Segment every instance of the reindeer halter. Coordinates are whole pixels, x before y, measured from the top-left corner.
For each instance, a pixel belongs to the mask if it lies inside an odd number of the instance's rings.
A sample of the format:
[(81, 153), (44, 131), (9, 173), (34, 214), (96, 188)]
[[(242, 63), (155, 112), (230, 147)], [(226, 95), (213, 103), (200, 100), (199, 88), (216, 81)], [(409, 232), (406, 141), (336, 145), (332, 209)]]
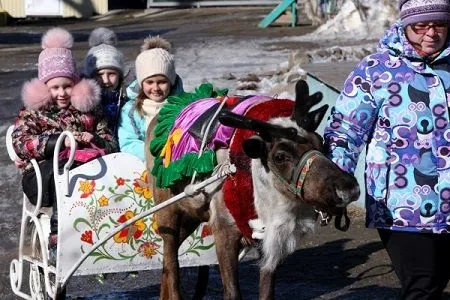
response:
[[(289, 181), (285, 178), (277, 173), (274, 173), (286, 187), (289, 191), (297, 197), (302, 198), (303, 196), (303, 186), (306, 176), (310, 169), (311, 164), (319, 157), (325, 157), (320, 151), (316, 150), (310, 150), (305, 153), (301, 158), (295, 168), (292, 172)], [(339, 230), (343, 231), (347, 231), (350, 224), (350, 220), (347, 213), (347, 209), (344, 209), (341, 214), (336, 215), (335, 222), (335, 227)], [(321, 225), (326, 226), (329, 222), (331, 220), (331, 216), (316, 209), (317, 214), (321, 216)], [(344, 223), (342, 226), (342, 218), (344, 218)]]
[(298, 197), (303, 197), (303, 186), (306, 176), (309, 171), (312, 164), (319, 156), (323, 156), (323, 154), (316, 150), (309, 150), (303, 155), (292, 172), (290, 177), (288, 180), (277, 173), (276, 175), (286, 187), (289, 191)]

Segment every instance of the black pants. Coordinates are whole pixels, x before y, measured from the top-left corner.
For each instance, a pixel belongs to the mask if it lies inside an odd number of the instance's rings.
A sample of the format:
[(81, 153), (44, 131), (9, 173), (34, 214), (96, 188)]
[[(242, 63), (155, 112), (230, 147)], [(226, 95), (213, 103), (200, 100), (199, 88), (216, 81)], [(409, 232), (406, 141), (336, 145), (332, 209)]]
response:
[[(38, 162), (41, 173), (42, 181), (42, 207), (52, 207), (53, 212), (50, 221), (51, 227), (50, 229), (52, 233), (57, 233), (57, 220), (58, 216), (57, 209), (57, 199), (53, 173), (53, 159), (43, 160)], [(37, 201), (37, 187), (36, 174), (33, 168), (24, 172), (22, 176), (22, 185), (23, 191), (27, 196), (27, 197), (32, 204), (36, 205)], [(59, 162), (59, 167), (61, 172), (63, 166), (68, 160), (64, 160)], [(74, 162), (71, 167), (73, 168), (80, 165), (80, 164)]]
[(378, 232), (383, 243), (392, 262), (393, 267), (401, 283), (401, 299), (409, 300), (416, 299), (424, 300), (427, 299), (441, 299), (443, 292), (450, 278), (450, 235), (446, 234), (436, 234), (403, 232), (399, 232), (379, 229)]

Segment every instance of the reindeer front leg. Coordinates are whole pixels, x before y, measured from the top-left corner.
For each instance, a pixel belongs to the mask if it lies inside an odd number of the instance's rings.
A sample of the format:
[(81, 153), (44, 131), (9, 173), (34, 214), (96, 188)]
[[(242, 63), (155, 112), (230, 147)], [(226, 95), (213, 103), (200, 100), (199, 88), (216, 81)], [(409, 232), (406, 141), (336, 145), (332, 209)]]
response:
[(261, 269), (260, 270), (259, 291), (259, 299), (264, 300), (273, 300), (274, 298), (275, 273), (274, 271), (268, 271)]
[(242, 235), (236, 226), (223, 201), (223, 195), (220, 191), (218, 197), (213, 200), (211, 207), (212, 213), (211, 224), (213, 231), (215, 242), (217, 256), (222, 280), (224, 290), (223, 299), (226, 300), (232, 300), (241, 299), (238, 276), (238, 258), (241, 247), (240, 238), (241, 240)]
[(238, 232), (234, 226), (226, 225), (222, 224), (220, 228), (216, 227), (213, 228), (216, 246), (216, 250), (224, 291), (223, 300), (241, 299), (238, 277), (238, 261), (239, 251), (241, 247), (240, 242), (240, 232)]
[[(181, 294), (179, 284), (179, 268), (178, 255), (180, 226), (180, 217), (177, 205), (171, 205), (156, 213), (156, 218), (160, 235), (163, 240), (163, 265), (161, 285), (160, 295), (160, 299), (165, 300), (181, 300)], [(156, 189), (154, 194), (155, 198), (155, 203), (160, 203), (170, 198), (170, 193), (166, 190)]]
[[(160, 299), (165, 300), (177, 300), (181, 299), (181, 294), (179, 286), (179, 273), (178, 250), (178, 224), (177, 220), (172, 220), (171, 224), (158, 224), (160, 233), (163, 240), (163, 265), (161, 286)], [(162, 218), (158, 215), (158, 220)]]

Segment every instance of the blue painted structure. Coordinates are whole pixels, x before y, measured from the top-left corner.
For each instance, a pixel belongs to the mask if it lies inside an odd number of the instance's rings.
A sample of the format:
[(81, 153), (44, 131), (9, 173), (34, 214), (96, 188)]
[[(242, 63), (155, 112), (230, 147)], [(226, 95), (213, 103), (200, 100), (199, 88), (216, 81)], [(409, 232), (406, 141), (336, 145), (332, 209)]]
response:
[[(318, 91), (323, 92), (323, 100), (318, 106), (325, 104), (328, 104), (329, 106), (326, 116), (330, 115), (331, 108), (334, 106), (337, 99), (340, 93), (340, 91), (330, 85), (327, 84), (318, 78), (308, 72), (307, 77), (307, 82), (309, 86), (310, 90), (310, 95)], [(357, 178), (361, 191), (361, 195), (356, 204), (354, 204), (358, 207), (365, 208), (365, 193), (364, 168), (365, 164), (364, 160), (365, 154), (365, 149), (361, 154), (358, 163), (357, 167), (355, 171), (355, 177)], [(317, 132), (323, 136), (324, 129), (328, 118), (324, 118), (324, 119), (319, 126)]]
[(266, 16), (258, 25), (258, 27), (262, 28), (266, 28), (267, 27), (275, 21), (290, 7), (291, 9), (291, 26), (295, 28), (297, 21), (297, 0), (282, 0), (280, 4), (279, 4), (268, 14)]

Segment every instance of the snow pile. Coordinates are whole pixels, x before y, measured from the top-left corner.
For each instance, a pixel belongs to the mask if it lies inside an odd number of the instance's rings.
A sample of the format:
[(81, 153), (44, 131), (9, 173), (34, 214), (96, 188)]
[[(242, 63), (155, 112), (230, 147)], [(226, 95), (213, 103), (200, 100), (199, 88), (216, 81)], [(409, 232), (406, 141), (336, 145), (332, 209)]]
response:
[[(202, 82), (209, 81), (219, 88), (230, 88), (230, 94), (265, 94), (271, 96), (292, 98), (294, 94), (294, 85), (297, 80), (306, 78), (306, 73), (302, 68), (303, 64), (330, 62), (351, 61), (358, 61), (369, 54), (374, 52), (378, 40), (386, 29), (398, 18), (397, 1), (387, 0), (358, 0), (364, 9), (358, 11), (352, 0), (345, 0), (338, 14), (319, 27), (313, 33), (298, 37), (285, 37), (277, 40), (282, 41), (296, 42), (309, 41), (321, 46), (315, 49), (298, 51), (271, 51), (269, 42), (275, 43), (274, 39), (263, 39), (244, 41), (235, 41), (231, 39), (219, 40), (211, 39), (201, 47), (177, 49), (177, 70), (183, 79), (186, 90), (191, 90)], [(361, 13), (366, 20), (362, 21)]]
[[(279, 69), (270, 76), (262, 76), (257, 73), (260, 78), (256, 83), (246, 85), (241, 83), (241, 86), (254, 86), (254, 91), (243, 89), (243, 93), (257, 92), (274, 96), (292, 98), (295, 94), (295, 82), (300, 79), (306, 79), (306, 72), (302, 67), (307, 64), (328, 62), (332, 63), (348, 61), (359, 61), (371, 53), (375, 52), (378, 41), (384, 33), (398, 18), (397, 1), (387, 0), (358, 0), (363, 9), (358, 10), (352, 0), (346, 0), (337, 15), (316, 29), (314, 33), (298, 37), (288, 37), (279, 39), (280, 42), (293, 41), (301, 42), (308, 41), (318, 45), (317, 49), (294, 51), (290, 53), (286, 63), (280, 64)], [(342, 80), (345, 80), (345, 73)]]
[(299, 63), (321, 63), (330, 62), (353, 61), (359, 61), (368, 55), (376, 51), (376, 43), (368, 43), (355, 46), (336, 46), (321, 48), (304, 52), (298, 52), (301, 54), (303, 53), (303, 57), (301, 57)]
[(240, 41), (231, 39), (218, 39), (210, 38), (207, 43), (193, 47), (189, 47), (177, 48), (176, 57), (176, 66), (177, 72), (183, 80), (184, 88), (187, 91), (191, 91), (200, 84), (204, 82), (213, 82), (217, 88), (229, 88), (231, 94), (235, 94), (252, 87), (253, 93), (256, 88), (256, 79), (248, 78), (250, 74), (258, 74), (258, 76), (269, 77), (280, 71), (280, 64), (287, 60), (290, 51), (286, 50), (276, 51), (267, 51), (263, 46), (271, 40), (265, 39)]
[(301, 40), (326, 40), (351, 41), (355, 41), (379, 39), (387, 28), (398, 18), (398, 12), (396, 6), (396, 1), (386, 0), (371, 0), (359, 1), (363, 8), (358, 11), (353, 1), (347, 0), (343, 5), (341, 9), (337, 15), (322, 25), (314, 32), (298, 38)]

